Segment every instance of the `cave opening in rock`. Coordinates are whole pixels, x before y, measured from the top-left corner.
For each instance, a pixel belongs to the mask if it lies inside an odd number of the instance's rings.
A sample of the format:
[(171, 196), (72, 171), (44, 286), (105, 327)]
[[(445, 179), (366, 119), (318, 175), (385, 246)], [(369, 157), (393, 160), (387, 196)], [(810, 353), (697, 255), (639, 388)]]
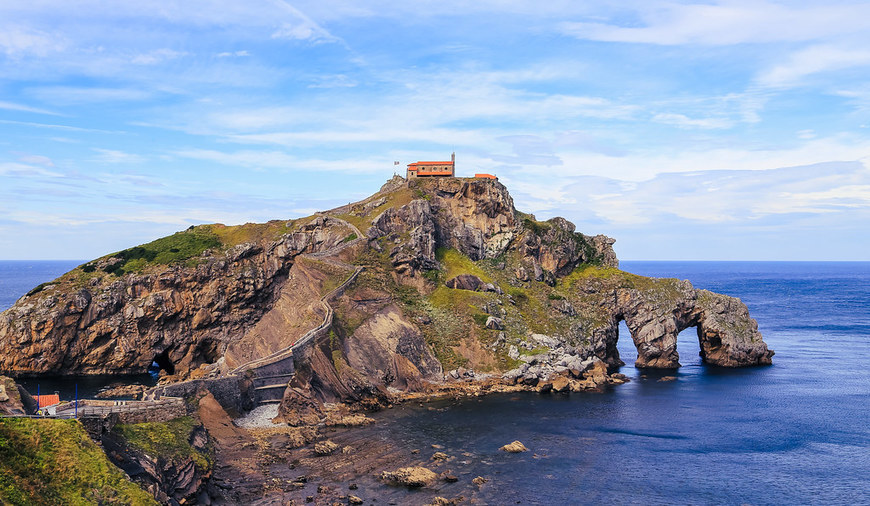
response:
[(152, 374), (158, 374), (161, 370), (171, 375), (175, 373), (175, 367), (169, 357), (169, 350), (165, 350), (156, 356), (155, 356), (149, 369)]

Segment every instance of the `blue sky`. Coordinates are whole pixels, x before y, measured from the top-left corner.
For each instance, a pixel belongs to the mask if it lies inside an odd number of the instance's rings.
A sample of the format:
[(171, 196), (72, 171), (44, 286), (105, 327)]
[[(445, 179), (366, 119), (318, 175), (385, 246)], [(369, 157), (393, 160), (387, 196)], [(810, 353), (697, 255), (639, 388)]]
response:
[(123, 2), (83, 0), (0, 2), (0, 259), (89, 259), (202, 223), (236, 224), (302, 216), (367, 196), (393, 174), (393, 161), (444, 159), (456, 150), (458, 173), (492, 172), (510, 189), (518, 208), (545, 218), (563, 215), (585, 233), (611, 235), (621, 259), (770, 260), (870, 260), (870, 2), (660, 1), (498, 1), (273, 1), (178, 0)]

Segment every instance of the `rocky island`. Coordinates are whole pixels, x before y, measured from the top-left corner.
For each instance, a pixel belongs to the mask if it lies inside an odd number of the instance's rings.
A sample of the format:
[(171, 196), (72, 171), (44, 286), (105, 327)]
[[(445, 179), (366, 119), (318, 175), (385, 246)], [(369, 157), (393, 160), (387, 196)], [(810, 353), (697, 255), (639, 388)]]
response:
[[(203, 449), (216, 437), (217, 463), (225, 467), (252, 438), (229, 419), (261, 405), (277, 404), (286, 449), (319, 440), (315, 427), (365, 424), (367, 417), (351, 413), (422, 397), (519, 390), (554, 392), (594, 390), (625, 381), (614, 369), (623, 364), (616, 347), (619, 323), (625, 321), (638, 352), (636, 368), (678, 369), (677, 334), (695, 326), (704, 362), (721, 367), (770, 365), (772, 354), (741, 300), (694, 287), (687, 281), (643, 277), (621, 271), (609, 237), (584, 235), (563, 217), (542, 221), (516, 210), (506, 187), (490, 178), (394, 178), (369, 198), (305, 218), (235, 226), (201, 225), (152, 242), (101, 257), (33, 290), (0, 315), (0, 373), (12, 375), (144, 373), (154, 362), (162, 369), (160, 385), (144, 394), (144, 398), (179, 397), (199, 399), (189, 410), (194, 419), (206, 412), (204, 434), (197, 425), (183, 425)], [(183, 462), (190, 469), (184, 486), (163, 487), (159, 471), (147, 473), (153, 495), (164, 501), (221, 496), (221, 491), (208, 484), (212, 467), (195, 473)], [(104, 441), (122, 461), (144, 452), (129, 451), (111, 427), (103, 427)], [(343, 449), (331, 446), (324, 459), (340, 459)]]

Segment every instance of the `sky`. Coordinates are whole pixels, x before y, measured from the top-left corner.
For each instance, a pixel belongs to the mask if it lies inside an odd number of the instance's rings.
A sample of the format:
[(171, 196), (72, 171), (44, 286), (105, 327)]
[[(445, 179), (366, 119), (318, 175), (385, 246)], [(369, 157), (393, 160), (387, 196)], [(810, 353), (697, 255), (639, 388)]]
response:
[(564, 215), (583, 233), (614, 236), (617, 255), (624, 260), (870, 260), (870, 2), (670, 1), (523, 1), (221, 0), (53, 1), (0, 1), (0, 259), (90, 259), (203, 223), (238, 224), (304, 216), (368, 196), (408, 162), (456, 157), (458, 175), (492, 172), (509, 188), (517, 208), (543, 219)]

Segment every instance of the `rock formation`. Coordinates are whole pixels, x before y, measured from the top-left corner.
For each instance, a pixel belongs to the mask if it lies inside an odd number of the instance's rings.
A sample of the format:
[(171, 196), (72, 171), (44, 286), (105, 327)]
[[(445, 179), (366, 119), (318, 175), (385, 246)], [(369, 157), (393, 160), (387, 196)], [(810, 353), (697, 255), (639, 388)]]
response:
[[(637, 367), (678, 368), (676, 337), (683, 328), (697, 327), (702, 356), (707, 363), (729, 367), (769, 364), (772, 357), (745, 305), (737, 299), (693, 288), (687, 281), (645, 278), (620, 271), (610, 237), (584, 235), (563, 217), (541, 221), (515, 210), (507, 189), (497, 181), (453, 178), (403, 180), (394, 178), (373, 197), (307, 218), (234, 227), (204, 225), (90, 262), (23, 297), (0, 317), (0, 370), (14, 374), (65, 373), (140, 373), (155, 361), (171, 379), (221, 376), (252, 361), (262, 362), (273, 356), (290, 356), (295, 364), (293, 382), (285, 392), (280, 418), (297, 423), (321, 415), (317, 403), (339, 401), (384, 403), (395, 393), (426, 390), (427, 385), (494, 375), (540, 390), (568, 391), (621, 382), (606, 370), (622, 363), (616, 350), (619, 322), (624, 320), (638, 349)], [(304, 335), (310, 341), (290, 349)]]

